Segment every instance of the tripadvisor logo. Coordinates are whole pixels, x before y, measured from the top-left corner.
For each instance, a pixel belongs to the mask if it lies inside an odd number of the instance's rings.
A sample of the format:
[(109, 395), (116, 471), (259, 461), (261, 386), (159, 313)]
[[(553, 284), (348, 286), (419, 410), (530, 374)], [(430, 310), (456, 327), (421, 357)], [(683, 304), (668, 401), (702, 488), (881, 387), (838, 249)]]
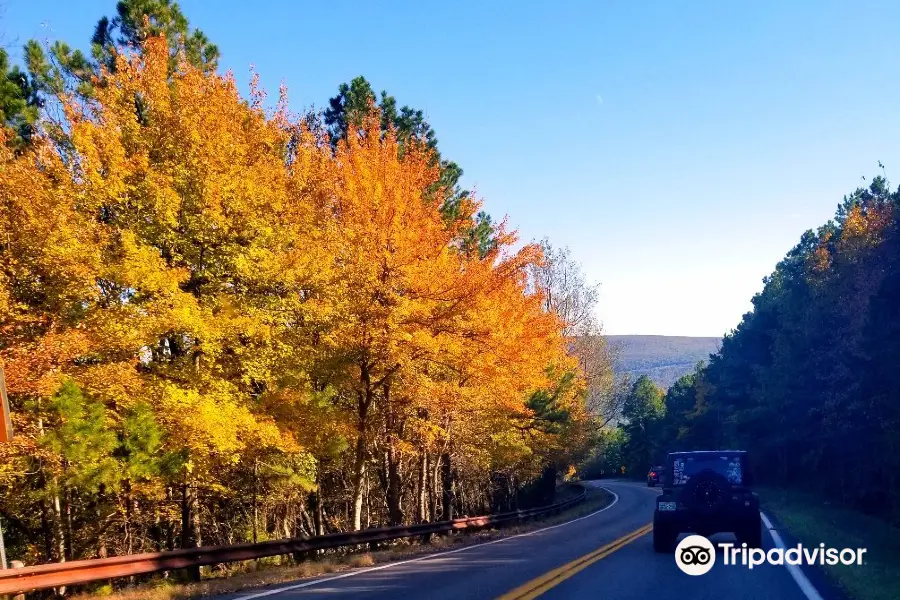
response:
[[(842, 549), (828, 548), (823, 544), (812, 548), (804, 547), (800, 544), (791, 548), (772, 548), (767, 551), (760, 548), (749, 548), (745, 542), (738, 546), (734, 543), (721, 543), (717, 544), (722, 554), (723, 565), (742, 565), (752, 569), (763, 564), (778, 565), (807, 565), (834, 566), (839, 564), (846, 565), (863, 565), (863, 557), (867, 550), (863, 548), (846, 548)], [(680, 542), (675, 551), (676, 565), (685, 573), (693, 576), (702, 575), (710, 571), (716, 562), (716, 550), (713, 544), (705, 537), (698, 535), (690, 535)]]
[(773, 565), (805, 565), (834, 566), (839, 564), (848, 565), (863, 565), (863, 555), (868, 551), (863, 548), (846, 548), (842, 549), (826, 548), (825, 544), (819, 544), (819, 547), (808, 548), (800, 544), (787, 549), (779, 548), (773, 548), (766, 551), (759, 548), (748, 548), (745, 543), (738, 547), (732, 543), (718, 543), (723, 552), (723, 561), (725, 565), (736, 564), (746, 565), (750, 570), (765, 563)]

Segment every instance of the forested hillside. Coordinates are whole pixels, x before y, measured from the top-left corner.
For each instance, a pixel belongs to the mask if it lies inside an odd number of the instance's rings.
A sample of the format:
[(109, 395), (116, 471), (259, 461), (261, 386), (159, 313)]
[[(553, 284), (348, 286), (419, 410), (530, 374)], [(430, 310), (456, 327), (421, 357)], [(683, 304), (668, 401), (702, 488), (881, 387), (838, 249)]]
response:
[(27, 564), (318, 534), (383, 525), (430, 521), (551, 501), (559, 478), (584, 454), (612, 396), (611, 364), (593, 314), (596, 296), (566, 252), (545, 243), (518, 245), (516, 235), (490, 219), (474, 196), (459, 185), (460, 167), (440, 154), (436, 134), (421, 114), (384, 93), (378, 96), (361, 76), (342, 86), (323, 113), (292, 114), (285, 90), (269, 103), (255, 83), (243, 97), (231, 76), (216, 73), (219, 50), (168, 0), (118, 2), (115, 16), (98, 21), (89, 56), (63, 43), (25, 45), (26, 65), (14, 67), (0, 55), (0, 361), (5, 373), (16, 438), (0, 446), (0, 503), (9, 556)]
[(611, 335), (606, 337), (616, 358), (616, 371), (618, 375), (627, 375), (633, 380), (645, 374), (659, 386), (666, 389), (682, 376), (692, 371), (699, 361), (708, 361), (710, 355), (718, 350), (721, 343), (721, 338), (705, 337), (642, 335)]
[(634, 472), (640, 472), (672, 450), (733, 447), (749, 449), (757, 480), (765, 484), (806, 487), (830, 499), (895, 520), (900, 520), (900, 342), (900, 196), (882, 177), (876, 177), (868, 188), (857, 190), (842, 200), (834, 219), (816, 230), (806, 232), (765, 281), (764, 290), (753, 298), (753, 309), (724, 340), (722, 348), (705, 367), (681, 378), (663, 397), (639, 380), (625, 401), (629, 422), (607, 437), (605, 449), (610, 460), (624, 459)]

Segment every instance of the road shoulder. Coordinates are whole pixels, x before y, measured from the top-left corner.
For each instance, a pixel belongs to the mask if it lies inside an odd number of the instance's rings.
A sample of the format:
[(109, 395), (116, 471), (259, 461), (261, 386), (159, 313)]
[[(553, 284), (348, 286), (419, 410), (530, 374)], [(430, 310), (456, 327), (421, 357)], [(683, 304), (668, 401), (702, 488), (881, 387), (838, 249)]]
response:
[(896, 600), (900, 587), (900, 531), (877, 519), (849, 510), (825, 504), (820, 497), (774, 489), (760, 489), (762, 508), (788, 548), (800, 543), (810, 548), (823, 543), (828, 547), (843, 548), (867, 548), (865, 563), (861, 566), (845, 566), (825, 567), (802, 565), (803, 572), (825, 600)]

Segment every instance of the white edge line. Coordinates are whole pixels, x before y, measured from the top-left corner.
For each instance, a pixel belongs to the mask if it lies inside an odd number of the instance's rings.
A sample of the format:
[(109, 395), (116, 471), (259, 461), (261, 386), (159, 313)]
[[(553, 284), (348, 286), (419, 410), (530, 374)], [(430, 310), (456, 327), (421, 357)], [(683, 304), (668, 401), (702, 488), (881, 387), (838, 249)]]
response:
[[(790, 574), (808, 600), (823, 600), (823, 598), (798, 566), (785, 562), (784, 565), (788, 570)], [(765, 514), (760, 512), (761, 519), (777, 547), (786, 551), (786, 547), (782, 539), (773, 526), (771, 522)]]
[(514, 535), (495, 540), (472, 545), (453, 550), (430, 554), (424, 556), (360, 570), (352, 571), (338, 575), (283, 587), (253, 594), (241, 596), (235, 596), (233, 600), (251, 600), (269, 596), (289, 591), (308, 587), (398, 566), (406, 564), (418, 562), (462, 552), (489, 545), (505, 542), (509, 540), (539, 533), (574, 523), (594, 516), (612, 507), (618, 502), (619, 498), (617, 494), (608, 488), (600, 487), (613, 495), (613, 501), (605, 507), (587, 515), (569, 521), (528, 532)]

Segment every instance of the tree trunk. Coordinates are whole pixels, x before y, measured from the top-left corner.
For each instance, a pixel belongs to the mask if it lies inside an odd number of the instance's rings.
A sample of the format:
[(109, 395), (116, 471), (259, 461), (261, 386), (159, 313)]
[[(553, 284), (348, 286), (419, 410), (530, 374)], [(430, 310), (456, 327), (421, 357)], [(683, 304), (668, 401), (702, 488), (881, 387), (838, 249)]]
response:
[(363, 485), (364, 491), (365, 523), (365, 529), (371, 527), (372, 519), (372, 514), (371, 495), (372, 487), (369, 478), (369, 471), (365, 473)]
[(253, 543), (258, 543), (258, 500), (257, 496), (258, 480), (258, 462), (255, 458), (253, 466), (253, 479), (252, 502), (252, 539)]
[(193, 500), (191, 514), (192, 520), (193, 538), (195, 546), (199, 548), (202, 544), (201, 533), (201, 524), (199, 504), (196, 486), (193, 486)]
[(490, 512), (492, 513), (503, 512), (502, 497), (502, 474), (498, 472), (494, 472), (490, 474), (490, 487), (491, 503)]
[(319, 479), (318, 489), (310, 495), (313, 508), (314, 536), (324, 535), (325, 531), (324, 523), (323, 504), (321, 486), (322, 486), (321, 479)]
[(154, 502), (154, 513), (152, 531), (151, 537), (153, 541), (153, 546), (155, 551), (162, 551), (164, 546), (163, 531), (163, 526), (158, 504)]
[(357, 531), (362, 528), (362, 513), (364, 497), (364, 490), (366, 463), (366, 440), (368, 413), (375, 393), (372, 388), (368, 365), (361, 364), (361, 381), (364, 387), (358, 393), (358, 403), (357, 438), (353, 479), (353, 529)]
[(384, 384), (384, 405), (387, 410), (387, 435), (385, 456), (386, 478), (386, 500), (388, 508), (389, 525), (396, 526), (403, 523), (402, 500), (402, 480), (400, 470), (400, 454), (397, 449), (397, 439), (398, 423), (390, 399), (390, 385)]
[[(66, 562), (66, 557), (67, 553), (65, 539), (66, 539), (65, 532), (64, 520), (59, 492), (58, 493), (59, 486), (58, 481), (54, 477), (54, 492), (52, 502), (54, 543), (57, 562), (62, 563)], [(66, 586), (61, 586), (55, 589), (56, 595), (63, 596), (66, 594)]]
[[(105, 527), (101, 525), (101, 528), (98, 532), (98, 543), (97, 554), (98, 558), (107, 558), (108, 554), (108, 550), (106, 542)], [(95, 504), (95, 510), (94, 512), (98, 525), (104, 523), (101, 508), (101, 504), (98, 500)], [(157, 521), (158, 519), (158, 510), (157, 512)]]
[(441, 455), (441, 470), (443, 493), (443, 502), (441, 520), (451, 520), (454, 518), (455, 498), (455, 491), (450, 454), (448, 450)]
[(438, 510), (439, 502), (438, 491), (440, 487), (439, 482), (440, 462), (439, 457), (436, 457), (432, 464), (429, 480), (430, 480), (429, 510), (432, 520), (438, 520)]
[[(175, 549), (175, 530), (176, 522), (167, 519), (165, 534), (165, 541), (166, 549), (171, 551)], [(173, 490), (171, 486), (167, 486), (166, 491), (166, 499), (169, 504), (174, 503)]]
[(365, 477), (366, 459), (365, 426), (362, 420), (358, 425), (357, 439), (353, 481), (354, 490), (353, 505), (353, 529), (359, 531), (362, 526), (362, 514), (364, 495), (364, 487), (363, 485)]
[(427, 451), (423, 448), (420, 453), (420, 464), (418, 484), (418, 496), (416, 520), (420, 523), (427, 522), (429, 518), (427, 513), (428, 509), (427, 500), (428, 474), (428, 456)]
[(281, 530), (285, 539), (291, 538), (291, 526), (293, 519), (290, 518), (289, 510), (286, 505), (284, 512), (283, 517), (281, 521)]
[(126, 540), (126, 554), (133, 554), (132, 540), (133, 536), (132, 527), (132, 522), (133, 518), (132, 509), (133, 504), (132, 499), (131, 486), (129, 481), (125, 480), (123, 484), (123, 502), (125, 506), (125, 515), (124, 524)]
[[(181, 548), (190, 548), (201, 546), (199, 520), (199, 516), (197, 508), (197, 494), (196, 487), (190, 483), (186, 483), (182, 486), (181, 517)], [(199, 567), (192, 567), (187, 570), (190, 578), (196, 581), (200, 580), (200, 571)]]
[(303, 503), (299, 503), (299, 519), (305, 534), (311, 537), (317, 535), (316, 530), (316, 525), (313, 518), (309, 513)]
[(71, 491), (66, 488), (63, 493), (64, 511), (65, 555), (67, 560), (72, 560), (73, 556), (73, 536)]
[[(54, 550), (56, 561), (61, 563), (66, 561), (66, 547), (65, 540), (64, 521), (60, 496), (58, 491), (55, 491), (52, 499), (52, 507), (53, 517), (52, 522), (53, 528)], [(53, 486), (55, 490), (58, 490), (58, 481), (54, 478)]]
[(51, 527), (52, 518), (48, 516), (48, 510), (45, 502), (42, 500), (40, 504), (41, 508), (41, 528), (43, 536), (44, 546), (44, 550), (48, 561), (52, 561), (54, 553), (54, 538), (52, 526)]
[(393, 438), (388, 441), (389, 446), (387, 452), (387, 466), (388, 470), (387, 477), (388, 481), (387, 500), (390, 525), (395, 526), (403, 523), (402, 499), (402, 483), (400, 471), (399, 454), (394, 447), (394, 442)]

